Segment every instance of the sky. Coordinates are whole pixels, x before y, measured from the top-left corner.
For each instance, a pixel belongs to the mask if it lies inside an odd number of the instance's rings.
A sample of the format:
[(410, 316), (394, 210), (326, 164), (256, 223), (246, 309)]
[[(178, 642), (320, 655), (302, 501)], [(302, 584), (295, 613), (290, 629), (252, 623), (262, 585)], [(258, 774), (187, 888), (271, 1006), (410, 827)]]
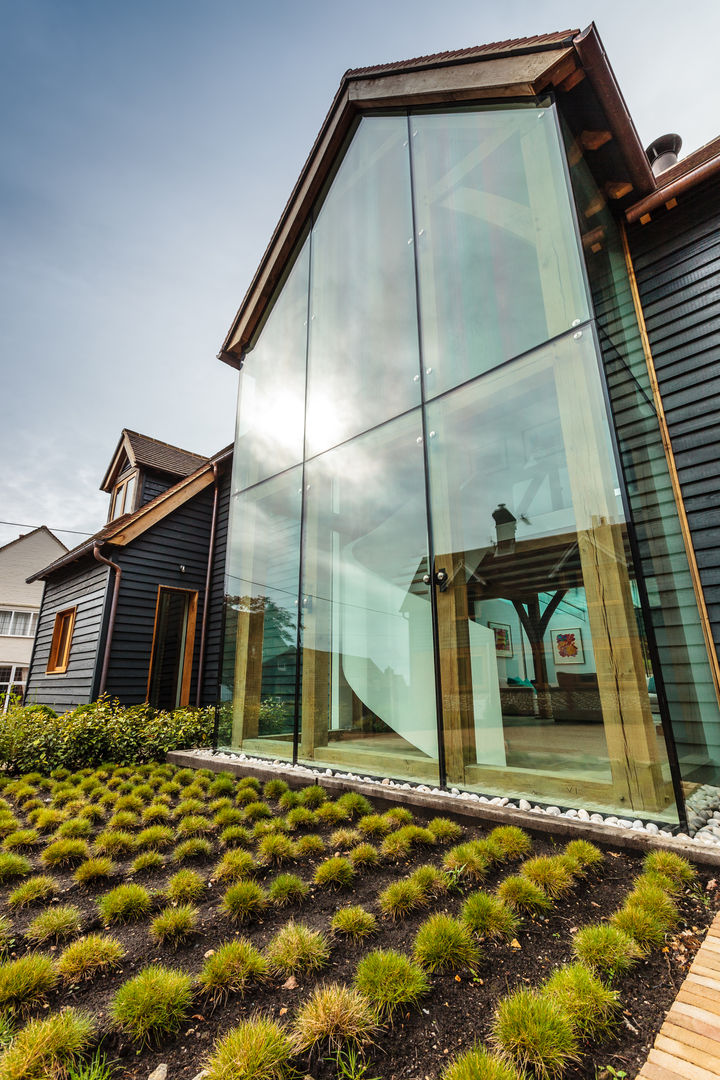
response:
[(699, 0), (682, 10), (667, 0), (505, 0), (491, 4), (478, 0), (366, 0), (362, 5), (335, 0), (18, 0), (0, 0), (0, 403), (0, 522), (0, 545), (32, 526), (46, 524), (70, 547), (104, 524), (109, 497), (97, 490), (124, 426), (206, 455), (232, 442), (238, 373), (215, 358), (346, 69), (595, 22), (644, 145), (666, 131), (682, 134), (684, 155), (720, 134), (714, 75), (720, 23), (720, 4)]

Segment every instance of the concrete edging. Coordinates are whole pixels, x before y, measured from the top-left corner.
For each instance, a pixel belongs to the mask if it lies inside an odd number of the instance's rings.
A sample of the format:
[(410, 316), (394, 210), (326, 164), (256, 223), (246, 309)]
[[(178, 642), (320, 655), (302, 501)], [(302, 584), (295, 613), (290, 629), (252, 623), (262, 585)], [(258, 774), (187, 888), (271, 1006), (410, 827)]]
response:
[(179, 767), (206, 768), (214, 772), (226, 772), (241, 776), (253, 775), (264, 781), (280, 777), (292, 788), (304, 787), (310, 777), (336, 796), (348, 791), (357, 791), (371, 799), (392, 804), (410, 804), (427, 811), (493, 825), (512, 824), (534, 831), (562, 836), (570, 839), (583, 838), (594, 842), (634, 851), (670, 850), (699, 865), (720, 868), (720, 849), (709, 849), (703, 846), (674, 838), (661, 837), (638, 831), (525, 811), (515, 808), (503, 807), (419, 791), (415, 788), (405, 789), (315, 773), (308, 767), (307, 773), (269, 763), (265, 765), (239, 760), (228, 760), (201, 756), (193, 750), (167, 752), (166, 761)]

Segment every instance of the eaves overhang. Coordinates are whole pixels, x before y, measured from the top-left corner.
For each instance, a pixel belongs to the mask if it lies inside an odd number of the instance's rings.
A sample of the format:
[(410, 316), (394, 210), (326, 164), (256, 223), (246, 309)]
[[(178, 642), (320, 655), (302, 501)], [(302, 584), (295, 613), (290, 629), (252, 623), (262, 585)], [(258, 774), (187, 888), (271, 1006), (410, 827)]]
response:
[(353, 124), (361, 117), (388, 108), (406, 108), (508, 99), (534, 98), (549, 90), (571, 92), (586, 76), (601, 107), (608, 138), (614, 139), (623, 162), (626, 186), (637, 200), (655, 189), (653, 174), (595, 27), (594, 23), (582, 32), (574, 30), (499, 43), (346, 72), (327, 115), (218, 356), (223, 361), (239, 369), (244, 354), (252, 344), (308, 224), (315, 203), (333, 169)]

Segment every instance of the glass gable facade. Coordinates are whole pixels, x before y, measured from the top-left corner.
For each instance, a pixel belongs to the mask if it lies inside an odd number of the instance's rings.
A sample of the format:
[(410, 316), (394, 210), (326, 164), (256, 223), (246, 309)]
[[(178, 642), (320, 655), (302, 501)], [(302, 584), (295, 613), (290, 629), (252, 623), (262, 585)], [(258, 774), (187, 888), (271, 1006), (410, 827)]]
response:
[[(652, 428), (645, 395), (607, 386), (608, 327), (597, 296), (619, 295), (618, 281), (588, 279), (558, 120), (552, 102), (364, 117), (308, 225), (308, 232), (241, 372), (227, 573), (227, 610), (218, 745), (262, 757), (549, 803), (646, 814), (675, 824), (679, 778), (670, 726), (718, 731), (717, 706), (687, 673), (702, 662), (693, 625), (671, 633), (658, 617), (665, 591), (688, 569), (673, 535), (654, 544), (654, 565), (639, 543), (635, 517), (663, 500), (668, 472), (661, 456), (628, 480), (628, 440)], [(614, 352), (634, 348), (629, 329)], [(690, 748), (679, 756), (697, 765)]]

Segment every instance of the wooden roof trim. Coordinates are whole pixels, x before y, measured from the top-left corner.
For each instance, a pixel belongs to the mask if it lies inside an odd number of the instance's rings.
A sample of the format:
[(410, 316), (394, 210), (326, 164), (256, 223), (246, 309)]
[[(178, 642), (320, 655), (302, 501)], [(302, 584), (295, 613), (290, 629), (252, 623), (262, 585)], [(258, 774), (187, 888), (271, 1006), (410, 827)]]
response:
[(661, 173), (658, 179), (661, 185), (656, 191), (628, 208), (626, 212), (627, 223), (631, 224), (639, 220), (645, 223), (650, 220), (651, 214), (665, 204), (670, 203), (674, 204), (673, 200), (701, 182), (720, 173), (720, 152), (715, 157), (711, 157), (689, 171), (682, 173), (675, 172), (675, 180), (670, 177), (665, 181), (665, 174)]
[(204, 466), (202, 472), (193, 474), (147, 504), (121, 524), (117, 531), (105, 537), (104, 542), (120, 547), (124, 546), (141, 535), (158, 522), (183, 505), (213, 483), (214, 476), (212, 466)]
[(114, 485), (117, 474), (120, 466), (122, 453), (125, 453), (131, 465), (135, 466), (136, 464), (127, 431), (127, 429), (123, 429), (121, 436), (108, 468), (100, 486), (101, 491), (109, 492)]
[(402, 107), (422, 106), (443, 101), (454, 102), (512, 97), (532, 97), (569, 76), (575, 68), (575, 54), (572, 45), (561, 44), (542, 49), (455, 63), (444, 62), (420, 68), (392, 70), (375, 74), (345, 74), (329, 112), (220, 351), (219, 358), (232, 366), (239, 367), (242, 356), (260, 325), (269, 301), (280, 282), (287, 263), (307, 224), (313, 205), (333, 167), (337, 156), (352, 125), (358, 117), (389, 106)]

